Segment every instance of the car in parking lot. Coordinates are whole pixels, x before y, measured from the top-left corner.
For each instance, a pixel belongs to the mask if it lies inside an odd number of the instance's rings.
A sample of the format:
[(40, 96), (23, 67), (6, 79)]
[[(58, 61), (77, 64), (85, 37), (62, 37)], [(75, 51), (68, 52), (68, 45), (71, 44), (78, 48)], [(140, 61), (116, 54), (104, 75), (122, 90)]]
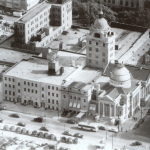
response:
[(72, 119), (68, 119), (67, 122), (67, 123), (72, 124), (77, 124), (77, 121), (76, 121)]
[(82, 138), (83, 138), (83, 135), (79, 133), (77, 133), (73, 135), (75, 136), (73, 137)]
[(73, 110), (72, 112), (69, 112), (66, 117), (69, 118), (71, 118), (74, 114)]
[(0, 16), (0, 19), (3, 20), (5, 18), (2, 16)]
[(16, 125), (21, 126), (25, 127), (26, 125), (26, 124), (22, 122), (17, 122), (19, 123)]
[(60, 147), (59, 150), (72, 150), (70, 148)]
[(20, 118), (20, 115), (16, 113), (12, 113), (11, 115), (10, 113), (10, 117), (19, 118)]
[(142, 142), (138, 141), (136, 141), (132, 143), (131, 146), (138, 146), (142, 145)]
[(4, 120), (0, 118), (0, 123), (4, 122), (2, 121)]
[(37, 117), (33, 119), (36, 123), (37, 122), (42, 123), (43, 122), (43, 118), (41, 117)]
[(48, 127), (47, 126), (43, 126), (39, 129), (45, 131), (49, 131)]
[(98, 130), (108, 130), (107, 127), (101, 126), (97, 127), (100, 129)]
[(63, 133), (64, 135), (73, 136), (73, 134), (69, 131), (64, 131)]

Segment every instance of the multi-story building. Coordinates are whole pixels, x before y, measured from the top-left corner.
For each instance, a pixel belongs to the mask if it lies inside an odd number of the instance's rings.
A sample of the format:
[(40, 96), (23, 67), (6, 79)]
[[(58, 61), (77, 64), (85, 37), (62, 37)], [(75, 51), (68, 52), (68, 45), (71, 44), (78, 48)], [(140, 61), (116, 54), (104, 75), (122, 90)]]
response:
[(30, 9), (40, 2), (40, 0), (1, 0), (0, 3), (0, 7), (7, 11), (13, 11), (15, 9), (22, 10), (20, 9), (26, 10), (26, 11)]
[(86, 39), (87, 43), (86, 54), (86, 60), (87, 66), (89, 66), (102, 69), (103, 67), (103, 69), (107, 66), (110, 61), (113, 63), (114, 63), (115, 57), (115, 36), (114, 32), (111, 31), (111, 29), (108, 24), (105, 18), (102, 17), (103, 13), (102, 10), (99, 15), (99, 19), (96, 19), (93, 26), (90, 28), (90, 32), (87, 36)]
[[(52, 109), (58, 110), (67, 109), (79, 113), (76, 117), (81, 117), (85, 114), (90, 115), (96, 114), (100, 117), (109, 117), (126, 119), (134, 115), (134, 114), (140, 107), (140, 102), (146, 102), (150, 97), (150, 70), (139, 67), (120, 64), (120, 63), (115, 64), (111, 59), (105, 64), (102, 64), (106, 67), (104, 69), (101, 64), (96, 69), (94, 65), (90, 66), (86, 58), (77, 54), (63, 52), (59, 51), (60, 52), (51, 52), (47, 54), (47, 59), (37, 57), (33, 57), (28, 60), (23, 60), (11, 68), (3, 74), (3, 92), (4, 100), (7, 100), (15, 102), (19, 102), (23, 104), (30, 105)], [(104, 21), (102, 17), (95, 21), (94, 26), (98, 21), (97, 28), (101, 31), (106, 31), (107, 35), (110, 30), (106, 20)], [(105, 41), (106, 37), (102, 36), (94, 30), (94, 34), (96, 34), (95, 41)], [(107, 38), (109, 44), (113, 41), (111, 46), (107, 45), (106, 51), (108, 51), (108, 48), (116, 46), (115, 45), (113, 36), (115, 34), (113, 33), (112, 38)], [(93, 37), (88, 35), (87, 46), (87, 51), (89, 51), (89, 41), (93, 41)], [(99, 51), (97, 55), (102, 55), (101, 51)], [(95, 47), (94, 49), (91, 51), (95, 51)], [(86, 57), (90, 57), (87, 54)]]
[(35, 50), (36, 47), (42, 47), (47, 45), (54, 39), (64, 31), (71, 27), (72, 23), (72, 2), (71, 0), (67, 0), (61, 3), (59, 3), (53, 4), (45, 2), (44, 2), (40, 4), (34, 9), (33, 9), (15, 23), (14, 36), (15, 34), (15, 40), (12, 44), (12, 46), (26, 49), (30, 49)]
[(133, 9), (144, 10), (144, 4), (146, 0), (101, 0), (100, 2), (105, 5), (112, 7), (124, 8)]

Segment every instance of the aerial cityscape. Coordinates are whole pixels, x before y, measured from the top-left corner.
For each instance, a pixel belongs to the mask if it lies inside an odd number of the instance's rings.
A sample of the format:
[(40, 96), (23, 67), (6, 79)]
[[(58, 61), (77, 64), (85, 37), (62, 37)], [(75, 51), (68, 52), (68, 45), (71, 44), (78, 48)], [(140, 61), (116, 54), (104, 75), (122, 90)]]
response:
[(150, 0), (0, 0), (0, 150), (150, 150)]

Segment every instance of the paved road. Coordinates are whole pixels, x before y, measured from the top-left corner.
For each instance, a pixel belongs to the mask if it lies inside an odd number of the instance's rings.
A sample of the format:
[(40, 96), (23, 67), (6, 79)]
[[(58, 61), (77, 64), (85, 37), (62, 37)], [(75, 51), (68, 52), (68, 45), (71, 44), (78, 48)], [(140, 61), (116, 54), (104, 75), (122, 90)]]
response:
[(9, 16), (2, 14), (0, 14), (0, 16), (3, 16), (5, 18), (3, 20), (8, 22), (11, 23), (12, 23), (18, 20), (20, 18), (17, 17)]
[[(58, 119), (46, 118), (46, 124), (50, 130), (50, 133), (54, 133), (57, 137), (61, 137), (64, 130), (66, 130), (66, 129), (72, 132), (72, 133), (76, 133), (78, 132), (84, 135), (84, 140), (80, 140), (80, 144), (76, 145), (73, 146), (69, 145), (72, 149), (73, 150), (78, 148), (76, 147), (81, 147), (81, 145), (85, 147), (90, 150), (95, 150), (95, 146), (102, 138), (106, 137), (106, 131), (91, 132), (83, 130), (79, 130), (77, 127), (77, 125), (66, 124), (64, 120), (65, 119), (60, 118)], [(13, 112), (7, 111), (1, 111), (0, 115), (3, 120), (4, 118), (4, 122), (2, 123), (16, 126), (17, 123), (21, 121), (26, 123), (27, 124), (26, 128), (32, 130), (39, 130), (40, 126), (41, 128), (42, 123), (37, 123), (32, 121), (35, 116), (28, 115), (24, 114), (19, 114), (22, 116), (19, 118), (13, 118), (8, 116)], [(129, 149), (138, 150), (145, 150), (141, 147), (132, 147), (128, 145), (134, 141), (133, 139), (129, 141), (130, 137), (127, 138), (129, 139), (123, 139), (117, 138), (117, 134), (113, 134), (112, 133), (108, 132), (107, 135), (107, 147), (110, 147), (107, 149), (111, 149), (112, 147), (112, 140), (113, 142), (113, 147), (123, 147), (125, 144)], [(0, 124), (2, 126), (3, 124)], [(112, 135), (113, 135), (113, 139), (112, 136)]]

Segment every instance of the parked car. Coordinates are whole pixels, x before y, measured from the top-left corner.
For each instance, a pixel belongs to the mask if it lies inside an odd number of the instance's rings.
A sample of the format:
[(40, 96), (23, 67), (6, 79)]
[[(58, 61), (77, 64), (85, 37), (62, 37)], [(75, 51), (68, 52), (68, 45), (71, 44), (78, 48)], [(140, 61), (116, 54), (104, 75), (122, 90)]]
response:
[(0, 118), (0, 123), (4, 122), (2, 121), (4, 120)]
[(2, 16), (0, 16), (0, 19), (3, 20), (5, 18)]
[(21, 126), (25, 127), (26, 125), (26, 124), (22, 122), (17, 122), (19, 123), (16, 125)]
[(65, 117), (68, 113), (70, 111), (64, 110), (62, 114), (60, 115), (63, 117)]
[(78, 138), (74, 138), (73, 141), (74, 144), (78, 144)]
[(7, 131), (9, 131), (9, 126), (8, 125), (4, 125), (3, 129)]
[(83, 138), (83, 135), (79, 133), (77, 133), (73, 135), (75, 136), (73, 137), (82, 138)]
[(64, 131), (63, 133), (64, 135), (73, 136), (73, 134), (69, 131)]
[(131, 146), (138, 146), (142, 145), (142, 142), (138, 141), (136, 141), (132, 143)]
[(150, 108), (147, 112), (147, 115), (150, 115)]
[(21, 133), (21, 128), (19, 127), (16, 128), (16, 133)]
[(66, 143), (67, 142), (67, 138), (65, 137), (61, 137), (61, 142)]
[(118, 133), (118, 129), (112, 128), (108, 129), (109, 133), (110, 132)]
[(15, 132), (16, 128), (13, 126), (11, 126), (10, 129), (11, 132)]
[(21, 132), (22, 134), (26, 134), (26, 130), (27, 132), (26, 128), (22, 128)]
[(70, 148), (60, 147), (59, 150), (72, 150)]
[(49, 131), (48, 127), (44, 126), (43, 126), (39, 129), (45, 131)]
[(72, 124), (77, 124), (77, 121), (76, 121), (72, 119), (68, 119), (67, 122), (67, 123)]
[(66, 35), (70, 32), (66, 31), (63, 31), (62, 34), (64, 35)]
[(69, 118), (71, 118), (74, 114), (73, 110), (72, 112), (69, 112), (66, 117)]
[(43, 118), (41, 117), (38, 117), (34, 118), (35, 123), (36, 122), (38, 122), (42, 123), (43, 122)]
[(32, 132), (32, 136), (38, 136), (38, 132), (35, 130), (33, 131)]
[(99, 126), (99, 130), (109, 130), (107, 128), (103, 126)]
[(56, 136), (54, 134), (50, 134), (48, 138), (49, 139), (55, 141), (56, 141)]
[(38, 137), (43, 138), (44, 138), (44, 133), (43, 132), (39, 132), (38, 135)]
[(70, 136), (67, 140), (68, 145), (69, 144), (72, 144), (73, 142), (73, 140)]
[(10, 115), (10, 117), (19, 118), (20, 118), (20, 115), (16, 113), (14, 113)]

